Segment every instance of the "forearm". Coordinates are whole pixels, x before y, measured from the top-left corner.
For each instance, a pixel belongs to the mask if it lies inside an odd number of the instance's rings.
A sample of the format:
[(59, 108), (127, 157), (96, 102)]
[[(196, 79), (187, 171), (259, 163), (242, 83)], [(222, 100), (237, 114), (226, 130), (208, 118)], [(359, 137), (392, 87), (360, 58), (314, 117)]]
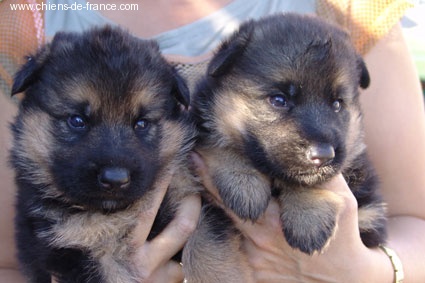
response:
[(389, 232), (388, 247), (389, 247), (396, 251), (402, 262), (405, 275), (404, 283), (408, 283), (423, 282), (425, 275), (425, 228), (425, 220), (408, 216), (402, 216), (398, 217), (390, 217), (388, 225)]
[(7, 268), (0, 267), (0, 283), (12, 283), (10, 282), (17, 283), (22, 283), (26, 282), (25, 278), (23, 276), (17, 269)]
[(423, 282), (425, 275), (425, 211), (423, 207), (425, 199), (425, 177), (423, 173), (425, 169), (424, 154), (425, 156), (425, 125), (423, 99), (415, 69), (406, 44), (403, 38), (401, 29), (398, 24), (394, 29), (373, 48), (365, 57), (372, 80), (371, 87), (363, 93), (361, 97), (365, 114), (364, 118), (368, 151), (374, 164), (380, 179), (380, 187), (385, 200), (388, 204), (388, 211), (390, 216), (388, 225), (389, 235), (387, 246), (394, 250), (402, 261), (405, 273), (405, 282)]
[(0, 125), (0, 178), (2, 181), (0, 188), (0, 221), (1, 225), (0, 242), (0, 283), (15, 283), (26, 282), (24, 278), (17, 268), (17, 263), (15, 257), (16, 253), (14, 239), (14, 227), (13, 223), (14, 215), (14, 203), (15, 189), (13, 177), (13, 173), (7, 164), (7, 159), (9, 154), (8, 150), (11, 146), (11, 142), (9, 124), (16, 112), (16, 106), (0, 89), (0, 121), (3, 121)]

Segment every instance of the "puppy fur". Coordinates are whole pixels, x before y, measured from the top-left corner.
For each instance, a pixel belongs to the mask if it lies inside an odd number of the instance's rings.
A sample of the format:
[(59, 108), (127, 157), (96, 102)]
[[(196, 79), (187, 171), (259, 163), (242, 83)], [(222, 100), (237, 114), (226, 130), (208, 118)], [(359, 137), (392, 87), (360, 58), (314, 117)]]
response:
[(160, 54), (157, 44), (153, 41), (136, 39), (123, 30), (107, 26), (82, 33), (58, 33), (52, 41), (32, 56), (16, 75), (13, 87), (13, 94), (26, 91), (18, 115), (12, 126), (14, 142), (11, 152), (11, 163), (16, 172), (17, 196), (16, 236), (19, 261), (30, 282), (50, 282), (50, 276), (54, 275), (60, 282), (96, 282), (119, 283), (140, 282), (139, 276), (129, 260), (134, 250), (130, 241), (132, 231), (142, 213), (149, 209), (156, 181), (172, 170), (176, 171), (149, 238), (153, 239), (173, 218), (179, 201), (186, 195), (197, 191), (187, 170), (186, 157), (193, 144), (196, 131), (188, 116), (189, 95), (184, 82)]
[(359, 222), (361, 237), (366, 246), (373, 247), (385, 241), (385, 206), (377, 190), (377, 179), (372, 166), (368, 159), (365, 145), (363, 141), (362, 116), (359, 99), (359, 88), (366, 88), (369, 84), (369, 76), (364, 62), (354, 49), (346, 32), (315, 17), (288, 13), (273, 16), (243, 24), (228, 40), (224, 41), (209, 64), (207, 74), (198, 85), (193, 100), (193, 111), (200, 132), (199, 140), (196, 150), (204, 157), (224, 203), (243, 219), (255, 220), (262, 215), (272, 197), (276, 198), (280, 204), (283, 232), (290, 245), (308, 254), (322, 251), (327, 245), (337, 229), (338, 209), (342, 203), (341, 197), (329, 191), (320, 189), (319, 185), (341, 172), (348, 183), (358, 202)]

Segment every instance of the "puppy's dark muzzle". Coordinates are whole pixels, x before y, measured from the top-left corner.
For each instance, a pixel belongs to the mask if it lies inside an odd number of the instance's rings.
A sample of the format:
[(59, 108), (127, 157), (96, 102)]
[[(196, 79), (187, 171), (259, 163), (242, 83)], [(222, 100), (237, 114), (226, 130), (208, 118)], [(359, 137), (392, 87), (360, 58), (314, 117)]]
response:
[(130, 172), (126, 168), (116, 167), (106, 167), (108, 168), (103, 168), (98, 175), (98, 179), (99, 183), (103, 188), (108, 189), (122, 189), (127, 187), (130, 183)]
[(315, 144), (311, 145), (307, 151), (307, 157), (315, 166), (319, 167), (324, 165), (328, 163), (334, 159), (335, 157), (335, 151), (333, 146), (329, 144), (324, 143), (322, 144)]

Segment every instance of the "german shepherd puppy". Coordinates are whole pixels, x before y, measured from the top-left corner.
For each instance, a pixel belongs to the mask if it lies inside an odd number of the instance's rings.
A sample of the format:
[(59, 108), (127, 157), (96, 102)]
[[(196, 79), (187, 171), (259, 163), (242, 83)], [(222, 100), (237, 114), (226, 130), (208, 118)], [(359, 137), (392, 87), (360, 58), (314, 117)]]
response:
[(96, 282), (121, 283), (138, 282), (138, 275), (128, 259), (133, 251), (130, 242), (131, 235), (139, 216), (149, 207), (153, 188), (157, 180), (171, 169), (180, 168), (174, 177), (156, 220), (149, 239), (158, 234), (173, 217), (179, 202), (185, 195), (196, 191), (184, 174), (187, 153), (191, 148), (197, 131), (188, 118), (189, 95), (184, 82), (160, 54), (158, 46), (154, 41), (140, 40), (119, 29), (107, 26), (82, 33), (59, 33), (35, 55), (31, 56), (15, 77), (12, 94), (26, 91), (18, 115), (12, 126), (14, 142), (11, 152), (11, 164), (16, 169), (17, 197), (16, 236), (19, 260), (30, 281), (40, 283), (49, 282), (52, 274), (61, 282)]
[(369, 76), (365, 64), (350, 43), (350, 37), (342, 30), (313, 16), (303, 16), (289, 13), (276, 15), (243, 24), (230, 38), (223, 42), (208, 66), (207, 75), (198, 85), (193, 101), (193, 112), (196, 118), (200, 133), (197, 149), (205, 160), (225, 205), (243, 219), (256, 220), (265, 210), (272, 196), (280, 203), (283, 232), (289, 244), (308, 254), (322, 251), (335, 233), (339, 206), (342, 200), (335, 194), (318, 187), (341, 171), (358, 201), (360, 234), (364, 244), (370, 247), (376, 246), (384, 241), (386, 233), (384, 204), (377, 190), (377, 179), (367, 155), (363, 140), (362, 117), (359, 100), (359, 87), (366, 88), (369, 84)]

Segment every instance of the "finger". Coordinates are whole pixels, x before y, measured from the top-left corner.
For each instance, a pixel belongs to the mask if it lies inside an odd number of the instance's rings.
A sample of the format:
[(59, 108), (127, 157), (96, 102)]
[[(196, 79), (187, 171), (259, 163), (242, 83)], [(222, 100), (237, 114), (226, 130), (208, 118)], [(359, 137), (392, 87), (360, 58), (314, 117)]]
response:
[(174, 261), (169, 261), (164, 265), (154, 271), (153, 274), (146, 274), (145, 276), (141, 276), (140, 280), (141, 282), (150, 283), (164, 282), (175, 283), (179, 283), (183, 282), (184, 278), (182, 267), (180, 264)]
[(167, 278), (163, 278), (166, 280), (160, 280), (154, 282), (179, 282), (179, 283), (183, 282), (184, 278), (184, 276), (183, 269), (181, 264), (176, 262), (177, 261), (169, 261), (165, 266), (165, 271), (163, 272), (159, 272), (159, 274), (166, 274)]
[(347, 213), (351, 214), (357, 211), (357, 205), (358, 207), (357, 201), (354, 195), (350, 189), (347, 183), (342, 174), (339, 174), (326, 183), (321, 186), (322, 189), (328, 190), (342, 197), (343, 201), (341, 211), (342, 214)]
[(154, 221), (167, 190), (172, 177), (172, 172), (169, 172), (156, 183), (154, 185), (154, 189), (150, 192), (151, 196), (147, 196), (148, 200), (144, 202), (147, 204), (146, 210), (144, 210), (139, 217), (138, 223), (135, 228), (133, 232), (133, 243), (136, 248), (142, 246), (145, 242), (151, 230)]
[[(357, 202), (354, 196), (342, 175), (340, 174), (333, 178), (328, 182), (323, 184), (317, 189), (330, 191), (335, 194), (338, 195), (341, 202), (338, 213), (337, 236), (338, 240), (350, 239), (354, 237), (358, 238), (358, 233)], [(247, 238), (251, 239), (252, 242), (264, 248), (283, 238), (282, 228), (282, 224), (280, 220), (280, 208), (278, 204), (275, 200), (272, 199), (264, 214), (254, 223), (241, 221), (234, 217), (233, 218), (238, 227)], [(281, 246), (287, 246), (286, 244)]]
[(259, 248), (262, 250), (267, 250), (272, 249), (275, 247), (283, 248), (288, 246), (288, 245), (284, 237), (280, 217), (280, 208), (278, 204), (275, 200), (271, 200), (265, 212), (256, 222), (248, 221), (244, 221), (233, 218), (235, 223), (238, 228), (243, 234), (245, 239), (249, 239), (249, 241), (244, 241), (254, 245), (256, 249)]
[(260, 225), (267, 229), (272, 227), (272, 229), (277, 231), (281, 231), (279, 217), (279, 207), (277, 203), (272, 200), (273, 204), (269, 205), (266, 211), (263, 216), (258, 219), (255, 224), (250, 221), (243, 220), (236, 215), (231, 209), (225, 207), (219, 195), (218, 190), (213, 183), (212, 179), (210, 176), (207, 166), (199, 153), (193, 153), (191, 157), (194, 167), (202, 181), (202, 183), (207, 191), (211, 194), (216, 202), (216, 204), (226, 211), (227, 215), (231, 217), (237, 226), (237, 227), (241, 228), (242, 232), (246, 231), (248, 235), (255, 231)]
[(192, 195), (185, 198), (180, 205), (175, 217), (160, 234), (151, 241), (144, 244), (136, 253), (136, 261), (144, 265), (144, 267), (150, 270), (154, 270), (166, 262), (182, 249), (187, 240), (196, 227), (199, 219), (201, 208), (201, 201), (199, 195)]
[(209, 172), (208, 168), (206, 164), (203, 160), (201, 155), (199, 153), (193, 152), (192, 152), (190, 156), (191, 160), (196, 171), (199, 177), (200, 177), (205, 188), (207, 190), (217, 203), (222, 203), (222, 201), (217, 188), (216, 188), (210, 175)]
[(347, 183), (342, 174), (338, 174), (332, 178), (327, 182), (323, 184), (323, 188), (343, 196), (353, 195)]
[[(207, 191), (213, 195), (218, 205), (221, 206), (232, 219), (245, 236), (249, 238), (254, 242), (262, 243), (267, 246), (267, 242), (275, 240), (267, 235), (276, 235), (276, 237), (282, 237), (282, 228), (280, 218), (280, 208), (278, 204), (272, 200), (263, 215), (254, 223), (247, 221), (241, 219), (237, 216), (229, 209), (224, 206), (218, 193), (217, 189), (214, 185), (209, 173), (207, 165), (203, 162), (202, 157), (198, 154), (194, 153), (191, 157), (199, 176), (201, 177), (203, 184)], [(357, 208), (357, 202), (341, 173), (326, 183), (321, 185), (320, 189), (328, 190), (340, 196), (342, 205), (341, 205), (339, 213), (339, 224), (340, 228), (345, 228), (345, 226), (350, 226), (350, 229), (343, 229), (343, 231), (348, 231), (352, 232), (357, 222), (356, 210)], [(267, 233), (258, 233), (258, 231), (264, 231)], [(343, 235), (350, 233), (348, 232)]]
[[(340, 208), (338, 215), (337, 226), (337, 232), (335, 235), (334, 242), (338, 243), (339, 242), (343, 243), (344, 241), (359, 242), (360, 240), (359, 228), (358, 219), (358, 205), (357, 200), (352, 192), (343, 176), (340, 174), (333, 178), (328, 182), (323, 184), (321, 188), (327, 190), (331, 191), (340, 196), (342, 200)], [(338, 246), (337, 244), (333, 246)], [(332, 248), (332, 245), (329, 247)]]

